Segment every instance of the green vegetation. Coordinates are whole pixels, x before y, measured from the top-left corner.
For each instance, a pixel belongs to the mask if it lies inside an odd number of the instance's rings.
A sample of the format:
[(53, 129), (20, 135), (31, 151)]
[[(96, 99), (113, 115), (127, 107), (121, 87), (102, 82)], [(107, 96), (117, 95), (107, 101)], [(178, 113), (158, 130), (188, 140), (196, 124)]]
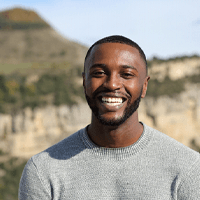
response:
[[(5, 73), (0, 75), (0, 113), (9, 113), (15, 115), (17, 111), (26, 107), (30, 107), (33, 109), (39, 106), (44, 106), (47, 104), (53, 104), (57, 106), (62, 104), (66, 104), (71, 105), (76, 104), (76, 97), (80, 97), (84, 99), (83, 87), (75, 82), (76, 78), (81, 78), (82, 72), (82, 67), (78, 66), (71, 66), (68, 62), (58, 64), (52, 63), (27, 63), (15, 65), (11, 64), (1, 64), (0, 67)], [(200, 76), (198, 72), (196, 75), (190, 76), (180, 79), (173, 81), (168, 76), (161, 82), (155, 79), (151, 79), (148, 86), (147, 96), (150, 96), (156, 98), (165, 95), (172, 97), (175, 95), (179, 94), (185, 90), (185, 84), (189, 82), (190, 83), (200, 83)], [(37, 80), (31, 82), (27, 81), (30, 77), (36, 75)], [(20, 71), (14, 71), (17, 67)], [(60, 53), (64, 54), (65, 50)]]
[(19, 29), (23, 30), (38, 29), (47, 28), (50, 26), (44, 23), (39, 23), (41, 22), (37, 23), (23, 22), (1, 22), (0, 20), (0, 29), (7, 30), (19, 30)]
[(198, 145), (195, 139), (192, 139), (190, 143), (192, 149), (200, 153), (200, 148), (199, 143)]
[[(189, 76), (176, 80), (175, 81), (170, 79), (167, 75), (163, 81), (159, 81), (156, 79), (151, 79), (148, 85), (147, 96), (150, 96), (156, 98), (166, 95), (167, 96), (172, 97), (178, 94), (179, 94), (185, 90), (185, 85), (186, 83), (190, 83), (194, 84), (196, 83), (200, 83), (200, 67), (199, 65), (197, 72), (197, 74)], [(170, 61), (175, 61), (173, 62), (180, 61), (184, 61), (187, 59), (199, 58), (199, 56), (197, 55), (191, 55), (193, 56), (190, 56), (174, 57), (167, 60), (165, 60), (155, 57), (150, 61), (148, 61), (148, 66), (150, 69), (153, 65), (157, 64), (166, 63)]]
[(29, 76), (18, 73), (13, 73), (5, 75), (1, 74), (0, 77), (0, 112), (5, 113), (16, 114), (16, 112), (26, 107), (30, 107), (33, 109), (39, 106), (43, 106), (47, 104), (53, 104), (57, 106), (63, 104), (72, 105), (77, 103), (76, 97), (80, 97), (84, 99), (84, 95), (82, 87), (75, 82), (76, 78), (81, 78), (81, 71), (82, 71), (80, 67), (69, 67), (65, 69), (59, 69), (56, 65), (52, 65), (52, 68), (46, 69), (42, 71), (38, 70), (41, 73), (35, 74), (37, 80), (33, 81), (28, 81), (30, 74)]
[[(2, 64), (1, 62), (0, 67), (0, 73), (8, 75), (13, 73), (17, 73), (16, 72), (18, 68), (18, 72), (19, 70), (21, 74), (24, 74), (25, 73), (32, 68), (33, 68), (34, 64), (35, 63), (28, 63), (12, 64)], [(46, 64), (39, 64), (43, 66), (44, 65)]]
[(45, 73), (50, 70), (54, 69), (61, 70), (68, 70), (73, 67), (76, 70), (81, 70), (82, 73), (82, 66), (73, 66), (68, 62), (57, 63), (47, 62), (38, 63), (38, 62), (31, 62), (29, 63), (10, 64), (7, 63), (5, 64), (0, 63), (0, 73), (4, 74), (7, 76), (9, 76), (11, 74), (22, 74), (27, 77), (31, 74), (38, 74)]
[(185, 90), (185, 83), (183, 79), (179, 79), (174, 81), (172, 80), (167, 76), (166, 76), (164, 80), (161, 82), (160, 82), (156, 79), (150, 81), (148, 85), (147, 96), (150, 96), (156, 98), (160, 96), (166, 95), (172, 97), (177, 94), (179, 94)]
[(49, 58), (60, 57), (58, 56), (62, 57), (66, 55), (68, 53), (64, 50), (61, 51), (57, 53), (51, 53), (49, 54)]
[(195, 74), (197, 75), (193, 75), (186, 78), (189, 82), (194, 83), (200, 83), (200, 74)]
[(65, 56), (67, 52), (64, 50), (63, 49), (60, 53), (60, 56)]
[(187, 59), (199, 58), (199, 55), (193, 54), (195, 55), (188, 56), (184, 55), (186, 56), (180, 56), (172, 57), (168, 59), (162, 59), (155, 56), (150, 60), (147, 61), (148, 65), (149, 68), (155, 64), (159, 64), (168, 62), (172, 61), (176, 62), (177, 61), (181, 61), (183, 62)]
[[(25, 165), (27, 161), (12, 157), (11, 158), (7, 157), (5, 162), (0, 162), (0, 173), (1, 171), (0, 178), (0, 200), (17, 200), (18, 198), (18, 191), (20, 178)], [(0, 159), (2, 158), (1, 156), (9, 156), (1, 152), (1, 154)]]

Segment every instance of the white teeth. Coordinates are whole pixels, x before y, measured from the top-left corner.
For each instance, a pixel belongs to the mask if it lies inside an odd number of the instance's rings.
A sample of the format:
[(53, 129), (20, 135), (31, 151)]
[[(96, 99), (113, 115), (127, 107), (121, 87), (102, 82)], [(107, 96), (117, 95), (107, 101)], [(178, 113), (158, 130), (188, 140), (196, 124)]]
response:
[(121, 105), (121, 103), (111, 103), (105, 102), (106, 104), (110, 106), (114, 106)]
[(110, 98), (106, 97), (102, 97), (102, 101), (108, 105), (115, 106), (119, 105), (123, 102), (122, 98), (114, 98), (108, 97)]

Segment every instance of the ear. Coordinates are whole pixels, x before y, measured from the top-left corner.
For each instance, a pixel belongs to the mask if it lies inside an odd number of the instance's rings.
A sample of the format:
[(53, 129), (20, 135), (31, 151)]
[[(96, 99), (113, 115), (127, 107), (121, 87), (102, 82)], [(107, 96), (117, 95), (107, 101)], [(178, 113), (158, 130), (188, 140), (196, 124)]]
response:
[(86, 73), (82, 72), (83, 83), (84, 91), (85, 89), (85, 74)]
[(144, 83), (143, 84), (143, 89), (142, 93), (141, 98), (144, 98), (146, 95), (148, 83), (149, 79), (150, 81), (150, 76), (147, 76), (145, 79)]

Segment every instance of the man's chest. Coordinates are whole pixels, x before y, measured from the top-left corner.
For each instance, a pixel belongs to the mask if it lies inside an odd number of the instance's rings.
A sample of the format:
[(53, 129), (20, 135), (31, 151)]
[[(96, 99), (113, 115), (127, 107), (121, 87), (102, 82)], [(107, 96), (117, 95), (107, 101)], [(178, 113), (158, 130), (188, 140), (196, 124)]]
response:
[(75, 169), (67, 169), (62, 173), (58, 173), (56, 178), (52, 179), (52, 186), (56, 185), (56, 187), (52, 187), (52, 193), (55, 199), (105, 199), (109, 200), (123, 199), (158, 200), (160, 199), (165, 200), (172, 199), (176, 199), (176, 190), (178, 182), (177, 181), (176, 176), (169, 173), (158, 168), (135, 166), (127, 165), (129, 166), (123, 166), (99, 163), (98, 165), (87, 165), (83, 164), (79, 168)]

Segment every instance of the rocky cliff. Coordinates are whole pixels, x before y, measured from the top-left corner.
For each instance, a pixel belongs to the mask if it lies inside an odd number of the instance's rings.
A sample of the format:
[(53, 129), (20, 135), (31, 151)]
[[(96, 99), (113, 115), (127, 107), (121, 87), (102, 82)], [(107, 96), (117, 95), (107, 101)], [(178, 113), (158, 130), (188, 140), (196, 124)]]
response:
[(15, 116), (7, 115), (0, 114), (0, 146), (5, 150), (3, 151), (9, 152), (12, 156), (23, 157), (28, 157), (41, 151), (62, 139), (68, 136), (79, 129), (84, 127), (90, 122), (90, 118), (91, 114), (89, 108), (85, 102), (80, 102), (79, 104), (71, 107), (64, 105), (57, 107), (50, 105), (43, 108), (37, 108), (33, 110), (29, 108), (27, 108), (20, 112)]

